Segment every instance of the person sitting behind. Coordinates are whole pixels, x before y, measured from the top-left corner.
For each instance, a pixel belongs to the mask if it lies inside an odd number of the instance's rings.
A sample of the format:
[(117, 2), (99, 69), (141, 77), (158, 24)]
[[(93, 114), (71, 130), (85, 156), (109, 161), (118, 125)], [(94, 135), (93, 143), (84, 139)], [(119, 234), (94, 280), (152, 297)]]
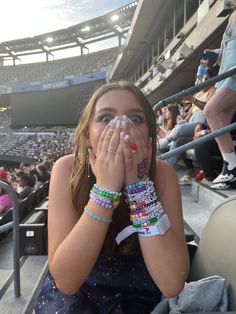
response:
[(21, 191), (18, 193), (21, 199), (23, 199), (27, 197), (33, 190), (35, 182), (33, 178), (26, 174), (22, 174), (19, 180), (20, 188), (21, 186)]
[[(12, 201), (9, 195), (5, 190), (6, 189), (0, 188), (0, 213), (5, 213), (9, 211), (12, 207)], [(1, 178), (0, 179), (0, 180), (6, 183), (6, 184), (10, 184), (7, 181)]]

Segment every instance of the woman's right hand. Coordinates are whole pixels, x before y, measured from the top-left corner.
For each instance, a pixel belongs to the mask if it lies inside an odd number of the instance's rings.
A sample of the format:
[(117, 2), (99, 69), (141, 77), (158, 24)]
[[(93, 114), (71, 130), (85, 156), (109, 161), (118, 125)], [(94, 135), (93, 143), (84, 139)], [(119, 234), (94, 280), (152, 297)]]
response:
[(116, 192), (120, 192), (124, 184), (124, 178), (125, 170), (123, 149), (121, 141), (121, 119), (113, 119), (104, 129), (100, 137), (97, 148), (96, 157), (92, 149), (89, 149), (89, 159), (92, 170), (96, 178), (96, 183), (99, 187), (108, 189)]

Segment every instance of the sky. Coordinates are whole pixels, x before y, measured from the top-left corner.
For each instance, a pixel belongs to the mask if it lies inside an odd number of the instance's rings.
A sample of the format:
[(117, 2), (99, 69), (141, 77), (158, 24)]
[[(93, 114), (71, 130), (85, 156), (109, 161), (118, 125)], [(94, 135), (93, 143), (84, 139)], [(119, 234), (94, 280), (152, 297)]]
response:
[(105, 14), (117, 8), (132, 2), (132, 0), (9, 0), (5, 1), (1, 1), (0, 20), (0, 42), (16, 39), (34, 36), (56, 30), (68, 27)]

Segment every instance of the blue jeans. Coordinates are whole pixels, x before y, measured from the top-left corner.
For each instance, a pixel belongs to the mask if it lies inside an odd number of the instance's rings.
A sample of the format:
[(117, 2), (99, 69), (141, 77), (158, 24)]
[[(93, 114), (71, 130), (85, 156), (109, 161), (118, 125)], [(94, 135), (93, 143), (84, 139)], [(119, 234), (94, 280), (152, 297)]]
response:
[[(195, 126), (198, 124), (196, 123), (185, 123), (183, 124), (177, 125), (175, 126), (167, 137), (167, 138), (170, 143), (170, 147), (169, 151), (173, 150), (173, 149), (177, 148), (176, 141), (181, 138), (183, 137), (186, 138), (190, 138), (189, 142), (193, 138)], [(172, 166), (175, 166), (179, 158), (179, 154), (177, 154), (173, 156), (166, 159), (165, 161)]]

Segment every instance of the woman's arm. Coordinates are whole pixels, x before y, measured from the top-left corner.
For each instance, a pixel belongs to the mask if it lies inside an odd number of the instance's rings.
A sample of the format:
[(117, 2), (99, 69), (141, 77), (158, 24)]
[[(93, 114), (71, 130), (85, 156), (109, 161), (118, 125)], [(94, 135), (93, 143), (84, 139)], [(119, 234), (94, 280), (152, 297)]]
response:
[(167, 132), (163, 130), (160, 126), (157, 126), (156, 128), (157, 132), (157, 136), (160, 138), (162, 138), (166, 137), (167, 133)]
[[(86, 211), (79, 217), (72, 204), (71, 194), (69, 182), (73, 167), (73, 156), (71, 155), (60, 159), (56, 163), (52, 172), (49, 195), (49, 268), (58, 288), (65, 293), (72, 294), (76, 292), (84, 282), (96, 263), (108, 229), (108, 224), (111, 219), (114, 207), (118, 204), (113, 204), (112, 208), (105, 208), (97, 198), (90, 198), (86, 206)], [(107, 189), (114, 192), (120, 192), (124, 183), (124, 161), (122, 144), (120, 140), (120, 120), (105, 127), (100, 136), (96, 150), (96, 157), (91, 147), (90, 151), (89, 160), (93, 173), (96, 178), (96, 183), (102, 190)], [(82, 194), (77, 197), (84, 197)]]
[[(67, 294), (74, 294), (80, 287), (93, 268), (99, 254), (107, 232), (108, 224), (95, 221), (86, 214), (84, 212), (80, 219), (72, 204), (71, 195), (69, 185), (69, 181), (72, 170), (74, 157), (71, 155), (59, 159), (55, 164), (52, 171), (49, 194), (48, 223), (49, 235), (49, 268), (57, 286), (61, 291)], [(90, 200), (87, 207), (97, 215), (109, 218), (111, 218), (112, 212), (111, 210), (100, 207)]]
[(178, 183), (176, 175), (173, 169), (164, 162), (158, 161), (157, 164), (156, 184), (159, 194), (158, 199), (162, 204), (164, 210), (167, 214), (171, 223), (171, 227), (166, 234), (161, 236), (139, 237), (142, 253), (147, 267), (151, 276), (159, 288), (166, 297), (172, 297), (178, 294), (183, 289), (189, 270), (189, 259), (184, 232), (183, 218), (182, 213), (181, 197)]

